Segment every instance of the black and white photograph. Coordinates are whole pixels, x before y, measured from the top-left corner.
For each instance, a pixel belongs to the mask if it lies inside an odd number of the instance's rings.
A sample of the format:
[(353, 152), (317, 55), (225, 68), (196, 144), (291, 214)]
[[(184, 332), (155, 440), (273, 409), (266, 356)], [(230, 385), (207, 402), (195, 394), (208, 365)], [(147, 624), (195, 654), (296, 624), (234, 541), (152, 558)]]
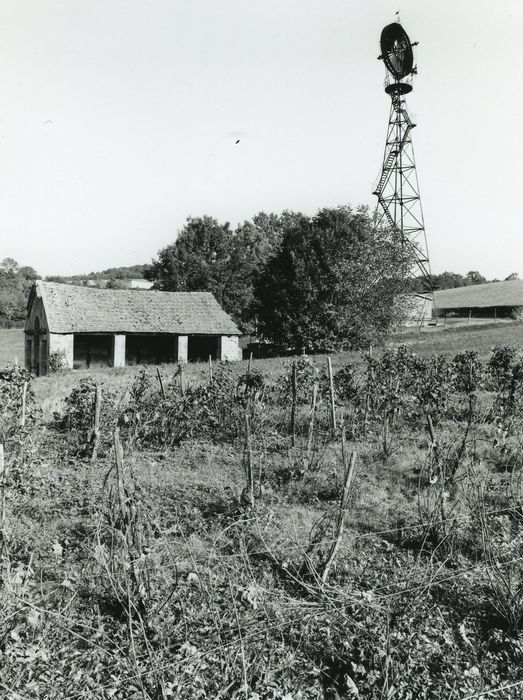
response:
[(523, 232), (519, 209), (523, 184), (523, 3), (519, 0), (402, 0), (82, 0), (1, 0), (0, 5), (0, 700), (521, 700), (523, 696)]

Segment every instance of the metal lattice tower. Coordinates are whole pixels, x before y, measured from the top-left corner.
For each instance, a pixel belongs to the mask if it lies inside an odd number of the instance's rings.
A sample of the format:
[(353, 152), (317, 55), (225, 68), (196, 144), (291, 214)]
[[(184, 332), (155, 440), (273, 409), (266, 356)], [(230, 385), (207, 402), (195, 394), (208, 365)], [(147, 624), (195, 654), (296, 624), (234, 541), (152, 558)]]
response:
[[(423, 294), (418, 295), (429, 303), (432, 298), (432, 285), (430, 267), (422, 208), (411, 134), (415, 126), (408, 113), (404, 96), (412, 91), (411, 77), (416, 71), (413, 62), (413, 45), (399, 22), (384, 27), (380, 43), (382, 54), (379, 58), (384, 61), (386, 68), (385, 92), (391, 97), (391, 104), (382, 169), (373, 193), (378, 197), (378, 209), (377, 224), (388, 229), (394, 237), (399, 237), (403, 245), (409, 248), (413, 255), (415, 261), (410, 272), (413, 277), (421, 277), (423, 285)], [(421, 321), (426, 313), (424, 308)]]

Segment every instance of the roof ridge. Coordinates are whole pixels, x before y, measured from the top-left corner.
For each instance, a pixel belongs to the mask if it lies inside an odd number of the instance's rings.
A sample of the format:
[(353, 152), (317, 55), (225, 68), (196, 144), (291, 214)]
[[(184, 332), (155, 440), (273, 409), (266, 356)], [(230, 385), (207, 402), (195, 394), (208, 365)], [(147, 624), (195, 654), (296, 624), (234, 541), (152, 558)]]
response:
[(195, 291), (178, 291), (168, 290), (146, 289), (116, 289), (86, 285), (82, 284), (68, 283), (54, 282), (42, 280), (36, 280), (35, 284), (39, 285), (43, 290), (47, 287), (52, 287), (71, 290), (80, 290), (92, 292), (113, 293), (119, 294), (123, 292), (136, 293), (151, 293), (196, 295), (209, 295), (214, 297), (213, 292), (207, 290)]
[(53, 282), (37, 281), (35, 288), (41, 297), (46, 315), (49, 332), (56, 333), (140, 333), (182, 335), (240, 335), (240, 331), (232, 319), (219, 304), (212, 292), (171, 292), (160, 290), (107, 289)]

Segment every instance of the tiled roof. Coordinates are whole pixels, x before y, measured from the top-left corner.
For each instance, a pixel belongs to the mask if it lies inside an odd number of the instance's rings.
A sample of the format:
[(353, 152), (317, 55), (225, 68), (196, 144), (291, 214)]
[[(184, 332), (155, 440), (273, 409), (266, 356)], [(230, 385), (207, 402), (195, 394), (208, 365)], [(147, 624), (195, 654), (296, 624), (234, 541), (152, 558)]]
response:
[(210, 292), (169, 292), (95, 289), (87, 287), (36, 281), (31, 298), (36, 294), (42, 298), (46, 314), (49, 331), (55, 333), (165, 333), (183, 335), (201, 334), (206, 335), (240, 335), (239, 329)]
[(495, 307), (514, 307), (523, 306), (523, 280), (513, 280), (501, 282), (494, 282), (451, 289), (442, 290), (434, 292), (434, 307), (438, 309), (478, 308)]

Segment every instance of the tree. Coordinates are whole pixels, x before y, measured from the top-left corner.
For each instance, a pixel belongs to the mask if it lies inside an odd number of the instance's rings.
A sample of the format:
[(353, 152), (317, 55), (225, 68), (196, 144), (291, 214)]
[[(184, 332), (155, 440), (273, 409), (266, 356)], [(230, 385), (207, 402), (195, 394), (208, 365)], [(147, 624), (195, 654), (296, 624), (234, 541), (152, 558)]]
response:
[(0, 263), (0, 275), (14, 277), (18, 271), (19, 267), (17, 261), (12, 258), (7, 257), (3, 259)]
[(26, 266), (21, 267), (13, 258), (6, 258), (0, 262), (0, 326), (9, 327), (21, 326), (24, 321), (28, 296), (34, 280), (40, 278), (32, 267)]
[(433, 275), (432, 278), (434, 289), (448, 289), (466, 286), (468, 283), (467, 279), (462, 274), (446, 271), (437, 275)]
[(469, 271), (466, 276), (469, 285), (473, 285), (482, 284), (487, 282), (486, 278), (477, 271)]
[(65, 284), (69, 283), (70, 279), (66, 277), (57, 275), (50, 275), (52, 276), (47, 276), (45, 277), (45, 281), (56, 283), (60, 283)]
[(510, 274), (505, 278), (505, 281), (519, 280), (519, 274), (516, 272), (514, 272)]
[(150, 269), (145, 271), (145, 278), (153, 281), (156, 289), (171, 291), (210, 291), (235, 321), (243, 332), (252, 333), (255, 328), (254, 286), (267, 262), (279, 247), (286, 224), (294, 215), (288, 211), (279, 216), (262, 212), (238, 226), (234, 234), (227, 223), (222, 225), (212, 217), (189, 218), (186, 225), (179, 233), (175, 242), (160, 250)]
[(237, 227), (232, 238), (231, 253), (227, 269), (228, 278), (223, 301), (224, 306), (234, 319), (243, 332), (251, 334), (256, 333), (256, 304), (254, 290), (268, 262), (276, 253), (279, 249), (285, 228), (295, 215), (291, 212), (285, 211), (281, 215), (260, 213)]
[(383, 339), (389, 334), (397, 320), (397, 306), (393, 303), (409, 290), (408, 272), (412, 265), (412, 258), (401, 244), (390, 239), (385, 232), (377, 230), (366, 208), (339, 207), (335, 209), (322, 209), (312, 218), (302, 215), (295, 215), (286, 226), (279, 252), (270, 260), (256, 288), (260, 325), (265, 336), (272, 341), (293, 349), (330, 350), (364, 346)]
[(32, 267), (28, 266), (22, 266), (18, 268), (17, 273), (20, 277), (28, 282), (33, 282), (38, 279), (40, 279), (40, 277), (36, 271)]
[(232, 236), (228, 223), (221, 225), (212, 217), (205, 216), (196, 218), (188, 218), (185, 226), (179, 233), (176, 241), (159, 251), (157, 260), (153, 261), (150, 269), (145, 271), (146, 279), (154, 282), (154, 288), (166, 291), (211, 291), (219, 302), (223, 303), (225, 293), (226, 267), (230, 259)]

